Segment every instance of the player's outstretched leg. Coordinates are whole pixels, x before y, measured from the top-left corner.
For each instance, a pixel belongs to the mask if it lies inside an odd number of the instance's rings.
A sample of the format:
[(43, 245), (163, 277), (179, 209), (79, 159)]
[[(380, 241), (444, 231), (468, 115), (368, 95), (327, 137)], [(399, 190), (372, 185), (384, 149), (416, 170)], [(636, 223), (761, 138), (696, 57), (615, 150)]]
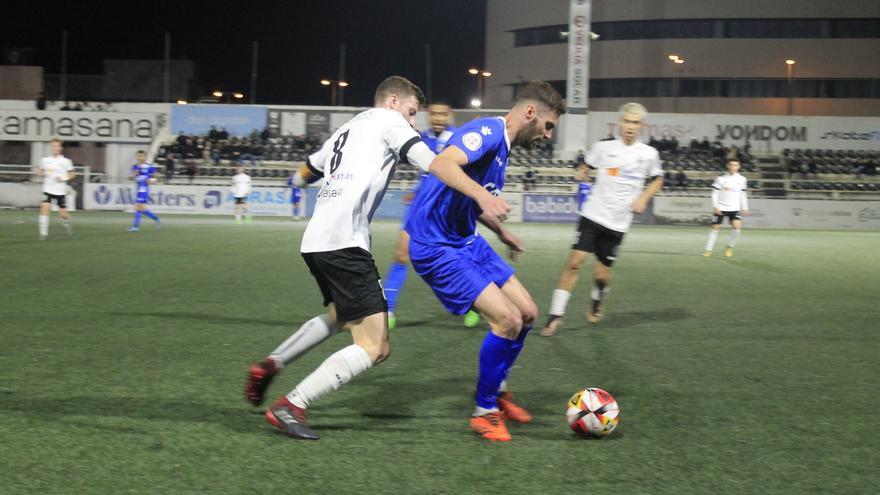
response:
[(741, 234), (742, 230), (742, 222), (739, 220), (734, 220), (731, 224), (732, 228), (730, 236), (725, 251), (725, 256), (729, 258), (733, 256), (733, 250)]
[(263, 402), (266, 390), (275, 376), (283, 367), (297, 359), (315, 347), (340, 331), (331, 313), (318, 316), (308, 321), (280, 345), (267, 357), (250, 367), (244, 390), (246, 400), (254, 406), (259, 406)]
[(565, 311), (567, 304), (576, 285), (583, 264), (587, 258), (588, 253), (584, 251), (576, 249), (572, 249), (568, 259), (564, 267), (552, 296), (548, 318), (543, 328), (540, 333), (541, 336), (552, 336), (557, 333), (562, 324)]
[(408, 273), (409, 257), (409, 235), (402, 229), (398, 235), (398, 241), (395, 247), (394, 256), (394, 260), (390, 266), (386, 277), (383, 281), (385, 295), (388, 307), (388, 313), (389, 329), (394, 329), (396, 326), (396, 311), (398, 298), (405, 284)]
[(306, 411), (313, 402), (348, 382), (354, 377), (386, 359), (390, 354), (387, 326), (387, 313), (381, 312), (345, 324), (351, 331), (354, 343), (338, 351), (325, 360), (318, 368), (298, 384), (288, 395), (277, 400), (266, 412), (267, 421), (291, 437), (301, 439), (317, 439), (318, 437), (309, 427), (306, 420)]
[(47, 200), (41, 203), (40, 209), (40, 213), (38, 217), (38, 232), (40, 240), (44, 240), (48, 238), (48, 234), (50, 221), (49, 211), (50, 213), (50, 204)]
[(159, 229), (161, 224), (159, 217), (153, 213), (150, 209), (144, 209), (143, 214), (155, 222), (156, 228)]
[(720, 229), (720, 224), (718, 225), (713, 225), (710, 229), (709, 235), (704, 251), (703, 256), (710, 257), (714, 248), (715, 243)]
[[(489, 321), (490, 329), (483, 342), (479, 355), (479, 372), (476, 394), (476, 407), (471, 420), (471, 429), (484, 438), (494, 441), (509, 441), (511, 437), (505, 423), (507, 417), (500, 406), (505, 406), (505, 411), (510, 409), (512, 396), (507, 394), (499, 405), (499, 393), (509, 371), (522, 348), (527, 330), (524, 332), (524, 314), (510, 297), (493, 283), (484, 289), (475, 302), (474, 307)], [(510, 284), (510, 293), (524, 291), (514, 277), (506, 285)], [(516, 294), (524, 305), (528, 295), (526, 291), (524, 295)], [(528, 316), (533, 322), (537, 311), (536, 307)]]
[(591, 291), (591, 307), (587, 314), (587, 318), (590, 323), (599, 323), (602, 319), (604, 315), (604, 300), (610, 291), (611, 274), (610, 267), (606, 266), (598, 259), (594, 265), (594, 286)]
[(139, 227), (141, 220), (142, 212), (137, 206), (135, 211), (132, 226), (127, 230), (130, 232), (135, 232), (139, 231)]
[(511, 346), (507, 362), (504, 377), (499, 387), (498, 407), (508, 420), (520, 423), (528, 423), (532, 421), (533, 417), (528, 411), (514, 402), (512, 393), (508, 388), (508, 376), (523, 348), (525, 340), (531, 330), (538, 313), (537, 307), (528, 292), (518, 279), (514, 276), (502, 287), (502, 291), (519, 310), (523, 323), (521, 330)]
[(67, 235), (73, 235), (73, 229), (69, 213), (66, 208), (59, 208), (59, 216), (61, 220), (62, 225)]

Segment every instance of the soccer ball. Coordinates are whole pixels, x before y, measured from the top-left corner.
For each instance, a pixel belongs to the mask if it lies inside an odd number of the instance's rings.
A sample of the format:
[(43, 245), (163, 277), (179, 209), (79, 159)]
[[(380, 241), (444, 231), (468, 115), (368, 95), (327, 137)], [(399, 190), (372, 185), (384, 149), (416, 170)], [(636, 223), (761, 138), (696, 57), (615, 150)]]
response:
[(572, 430), (584, 437), (593, 438), (601, 438), (611, 433), (617, 426), (619, 419), (619, 408), (615, 399), (607, 391), (597, 388), (586, 388), (575, 393), (567, 403), (567, 421)]

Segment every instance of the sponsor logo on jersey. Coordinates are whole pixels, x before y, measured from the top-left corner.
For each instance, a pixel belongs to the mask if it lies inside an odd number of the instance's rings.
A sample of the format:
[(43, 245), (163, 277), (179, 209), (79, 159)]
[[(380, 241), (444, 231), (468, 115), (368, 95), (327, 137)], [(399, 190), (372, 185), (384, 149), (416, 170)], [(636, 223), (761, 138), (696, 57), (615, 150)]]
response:
[(487, 126), (482, 126), (480, 131), (482, 135), (487, 136), (492, 134), (491, 128), (490, 128)]
[(466, 148), (472, 151), (477, 151), (482, 145), (482, 138), (480, 134), (476, 132), (469, 132), (462, 137), (462, 142)]

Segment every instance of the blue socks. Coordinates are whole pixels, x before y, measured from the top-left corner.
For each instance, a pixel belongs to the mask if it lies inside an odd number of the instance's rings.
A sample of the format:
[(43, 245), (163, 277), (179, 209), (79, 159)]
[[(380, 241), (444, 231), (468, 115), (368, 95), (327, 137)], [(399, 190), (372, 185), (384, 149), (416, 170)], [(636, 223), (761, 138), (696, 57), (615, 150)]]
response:
[(135, 210), (134, 218), (133, 223), (133, 227), (138, 228), (140, 224), (142, 212), (139, 210)]
[(159, 221), (159, 218), (150, 210), (145, 210), (143, 213), (149, 218), (155, 221)]
[(479, 375), (477, 383), (476, 403), (478, 407), (485, 409), (496, 409), (499, 388), (507, 373), (510, 360), (511, 351), (516, 341), (500, 337), (489, 331), (484, 340), (479, 355)]
[(484, 409), (493, 409), (497, 407), (499, 388), (513, 366), (521, 351), (524, 346), (524, 342), (532, 326), (528, 325), (523, 327), (516, 340), (511, 340), (500, 337), (489, 331), (483, 342), (479, 355), (479, 373), (476, 398), (477, 406)]
[(395, 312), (399, 292), (404, 285), (407, 277), (408, 269), (406, 263), (395, 263), (391, 264), (386, 278), (383, 282), (389, 312)]
[(524, 342), (527, 336), (528, 332), (532, 329), (532, 325), (526, 325), (521, 330), (516, 340), (514, 340), (511, 346), (507, 362), (504, 378), (506, 379), (510, 370), (513, 366), (521, 351), (524, 346)]

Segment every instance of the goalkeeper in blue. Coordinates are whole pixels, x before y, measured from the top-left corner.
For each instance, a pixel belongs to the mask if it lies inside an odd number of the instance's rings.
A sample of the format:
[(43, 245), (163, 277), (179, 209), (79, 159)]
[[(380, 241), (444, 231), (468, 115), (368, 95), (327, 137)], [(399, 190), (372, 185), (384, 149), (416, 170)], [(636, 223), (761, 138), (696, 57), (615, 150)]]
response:
[(529, 293), (515, 276), (515, 272), (476, 231), (477, 220), (494, 233), (509, 249), (511, 259), (515, 261), (524, 248), (522, 242), (502, 225), (510, 208), (501, 196), (511, 146), (532, 147), (550, 138), (565, 107), (562, 97), (547, 82), (533, 81), (524, 86), (518, 94), (513, 107), (505, 116), (476, 119), (459, 128), (430, 166), (430, 175), (424, 179), (411, 207), (406, 229), (410, 237), (409, 254), (414, 269), (431, 288), (448, 311), (460, 315), (475, 308), (491, 327), (480, 348), (475, 410), (470, 422), (472, 430), (484, 438), (494, 441), (509, 441), (511, 437), (505, 421), (530, 422), (533, 416), (512, 401), (512, 395), (507, 389), (507, 377), (521, 351), (538, 311)]
[(157, 181), (156, 177), (157, 173), (156, 167), (146, 162), (146, 153), (143, 151), (138, 151), (136, 155), (137, 163), (131, 166), (130, 178), (135, 181), (136, 191), (136, 197), (134, 217), (132, 226), (127, 230), (130, 232), (135, 232), (139, 231), (142, 214), (155, 221), (157, 230), (160, 226), (160, 219), (147, 206), (149, 199), (149, 186)]

